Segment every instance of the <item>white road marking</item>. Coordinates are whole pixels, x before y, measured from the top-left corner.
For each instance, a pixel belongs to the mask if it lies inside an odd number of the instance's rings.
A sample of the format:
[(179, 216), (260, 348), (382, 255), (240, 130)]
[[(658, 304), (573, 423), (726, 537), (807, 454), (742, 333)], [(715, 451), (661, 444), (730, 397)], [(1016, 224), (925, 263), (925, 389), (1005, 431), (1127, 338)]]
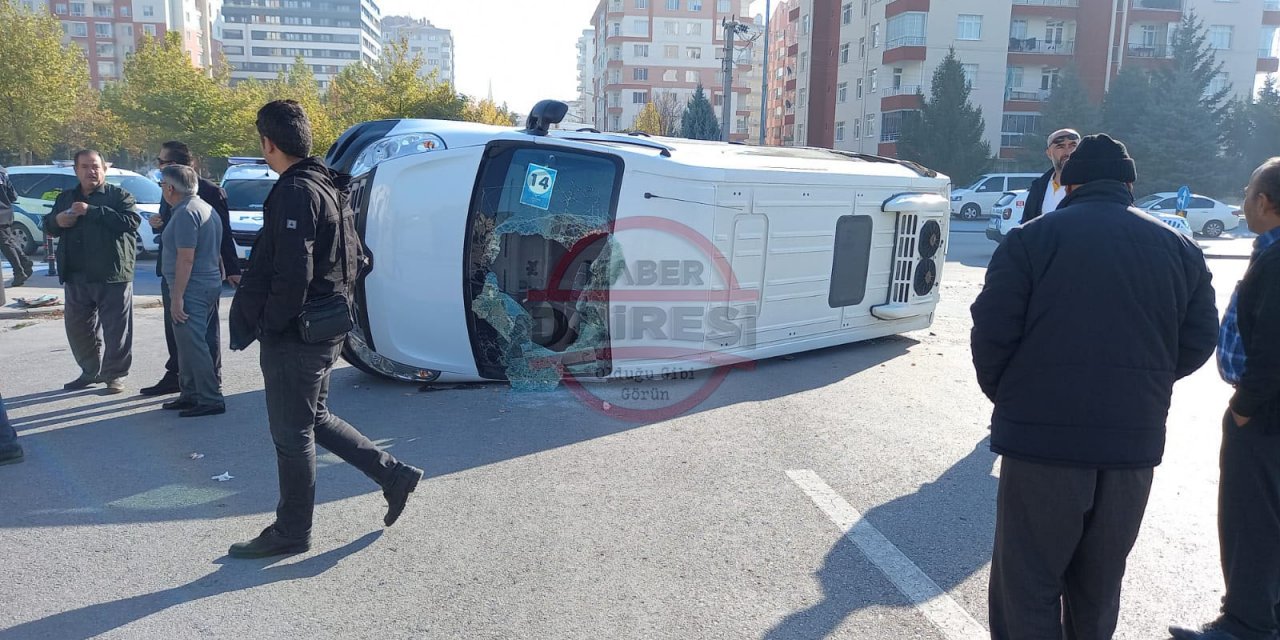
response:
[(862, 514), (837, 493), (814, 472), (806, 469), (786, 471), (789, 477), (845, 534), (882, 573), (896, 586), (898, 590), (950, 640), (975, 640), (990, 637), (988, 631), (960, 606), (869, 522), (863, 518)]

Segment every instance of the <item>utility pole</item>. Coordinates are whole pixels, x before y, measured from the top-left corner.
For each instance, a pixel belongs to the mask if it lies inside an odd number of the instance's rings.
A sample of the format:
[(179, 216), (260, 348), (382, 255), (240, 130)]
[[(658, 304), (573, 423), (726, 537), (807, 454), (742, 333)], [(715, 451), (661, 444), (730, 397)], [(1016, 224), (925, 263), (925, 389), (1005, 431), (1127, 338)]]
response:
[(766, 142), (766, 130), (767, 124), (769, 75), (770, 59), (769, 55), (770, 47), (771, 7), (771, 0), (766, 0), (764, 40), (764, 53), (762, 69), (761, 111), (759, 143), (762, 147)]
[(736, 16), (732, 18), (726, 18), (722, 20), (722, 27), (725, 32), (725, 40), (723, 58), (724, 88), (722, 96), (723, 100), (721, 122), (721, 139), (726, 142), (730, 140), (732, 102), (733, 76), (735, 60), (734, 53), (736, 35), (740, 33), (745, 34), (748, 30), (748, 25), (737, 20)]

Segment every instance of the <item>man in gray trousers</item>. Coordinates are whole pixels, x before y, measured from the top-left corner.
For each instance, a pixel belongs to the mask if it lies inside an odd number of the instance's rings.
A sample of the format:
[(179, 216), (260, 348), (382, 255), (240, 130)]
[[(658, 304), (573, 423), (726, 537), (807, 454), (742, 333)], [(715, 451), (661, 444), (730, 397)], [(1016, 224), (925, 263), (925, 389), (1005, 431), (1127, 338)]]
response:
[(218, 376), (208, 343), (209, 325), (217, 323), (223, 273), (220, 252), (222, 233), (221, 221), (212, 206), (198, 197), (199, 179), (193, 168), (177, 164), (164, 167), (161, 174), (163, 197), (172, 210), (161, 240), (161, 270), (170, 292), (170, 317), (165, 319), (172, 325), (178, 362), (180, 394), (178, 398), (163, 405), (166, 410), (178, 410), (180, 418), (223, 414), (225, 407)]
[(59, 239), (56, 255), (60, 280), (64, 285), (65, 304), (64, 321), (70, 348), (81, 370), (76, 379), (64, 385), (65, 390), (82, 389), (97, 383), (106, 383), (106, 395), (124, 392), (124, 380), (132, 364), (133, 294), (132, 287), (136, 255), (137, 229), (140, 223), (134, 198), (128, 191), (106, 182), (107, 166), (98, 151), (81, 149), (74, 158), (79, 187), (61, 192), (43, 221), (45, 233)]

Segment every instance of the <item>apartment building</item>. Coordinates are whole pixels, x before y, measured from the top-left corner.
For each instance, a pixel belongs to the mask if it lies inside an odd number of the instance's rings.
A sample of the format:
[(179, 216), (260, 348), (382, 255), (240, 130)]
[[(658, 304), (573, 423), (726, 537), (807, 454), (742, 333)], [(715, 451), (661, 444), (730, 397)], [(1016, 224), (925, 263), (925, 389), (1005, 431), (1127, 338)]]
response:
[(576, 60), (577, 76), (577, 100), (569, 116), (575, 123), (588, 124), (598, 127), (594, 117), (594, 87), (596, 51), (595, 42), (596, 37), (594, 28), (588, 28), (583, 30), (576, 44), (577, 56)]
[(450, 30), (436, 27), (427, 19), (416, 19), (406, 16), (387, 16), (381, 20), (382, 47), (401, 40), (407, 41), (410, 55), (422, 54), (423, 64), (419, 71), (419, 75), (425, 78), (434, 74), (437, 81), (455, 85), (454, 44)]
[(78, 45), (85, 52), (93, 85), (99, 88), (121, 77), (126, 56), (136, 50), (140, 38), (162, 36), (170, 30), (182, 33), (184, 45), (197, 66), (211, 70), (219, 54), (217, 31), (221, 0), (18, 0), (19, 4), (33, 11), (48, 11), (61, 21), (66, 43)]
[(363, 62), (374, 65), (381, 56), (381, 10), (372, 0), (223, 0), (223, 51), (232, 69), (231, 78), (236, 81), (252, 78), (268, 80), (292, 66), (299, 55), (309, 64), (323, 89), (343, 67)]
[(732, 140), (747, 140), (753, 118), (758, 119), (759, 102), (753, 115), (746, 97), (759, 90), (759, 85), (748, 85), (755, 43), (742, 47), (734, 53), (735, 80), (729, 96), (723, 95), (722, 59), (724, 43), (723, 20), (736, 18), (754, 29), (754, 19), (749, 17), (751, 0), (601, 0), (592, 17), (594, 32), (594, 73), (586, 97), (592, 106), (590, 117), (595, 128), (610, 131), (629, 130), (646, 104), (669, 94), (683, 104), (701, 83), (719, 118), (723, 100), (730, 100), (731, 120), (728, 124)]
[[(771, 80), (786, 79), (780, 92), (770, 89), (770, 141), (776, 144), (806, 144), (893, 156), (905, 113), (919, 108), (919, 93), (928, 94), (934, 70), (953, 48), (972, 86), (971, 102), (983, 109), (987, 139), (1006, 164), (1016, 155), (1022, 134), (1039, 131), (1040, 110), (1065, 66), (1075, 64), (1092, 99), (1099, 102), (1120, 70), (1132, 65), (1151, 69), (1168, 62), (1170, 37), (1185, 12), (1194, 10), (1206, 24), (1211, 45), (1224, 68), (1213, 89), (1230, 85), (1238, 96), (1251, 94), (1262, 76), (1277, 71), (1280, 0), (971, 0), (963, 3), (943, 0), (841, 0), (835, 8), (818, 0), (787, 0), (774, 15), (775, 45), (788, 48), (772, 55)], [(826, 55), (817, 30), (820, 23), (838, 26), (838, 42), (834, 66), (814, 64)], [(815, 111), (813, 101), (832, 99), (831, 145), (827, 145), (826, 124)], [(832, 97), (812, 92), (826, 86), (834, 86)]]

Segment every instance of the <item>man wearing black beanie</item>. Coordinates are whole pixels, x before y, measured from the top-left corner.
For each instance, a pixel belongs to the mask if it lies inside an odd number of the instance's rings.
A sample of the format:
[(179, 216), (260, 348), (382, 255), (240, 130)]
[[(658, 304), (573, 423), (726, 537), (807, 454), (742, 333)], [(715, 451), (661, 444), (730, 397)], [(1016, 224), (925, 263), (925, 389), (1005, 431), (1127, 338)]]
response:
[(1162, 459), (1173, 382), (1197, 370), (1213, 354), (1219, 325), (1211, 279), (1201, 249), (1172, 228), (1132, 206), (1136, 168), (1124, 145), (1103, 134), (1084, 137), (1061, 171), (1068, 194), (1058, 209), (1013, 230), (990, 259), (984, 289), (973, 305), (972, 353), (979, 386), (993, 402), (991, 449), (1002, 456), (989, 597), (990, 630), (994, 639), (1069, 637), (1105, 640), (1115, 632), (1125, 563), (1139, 531), (1155, 468)]

